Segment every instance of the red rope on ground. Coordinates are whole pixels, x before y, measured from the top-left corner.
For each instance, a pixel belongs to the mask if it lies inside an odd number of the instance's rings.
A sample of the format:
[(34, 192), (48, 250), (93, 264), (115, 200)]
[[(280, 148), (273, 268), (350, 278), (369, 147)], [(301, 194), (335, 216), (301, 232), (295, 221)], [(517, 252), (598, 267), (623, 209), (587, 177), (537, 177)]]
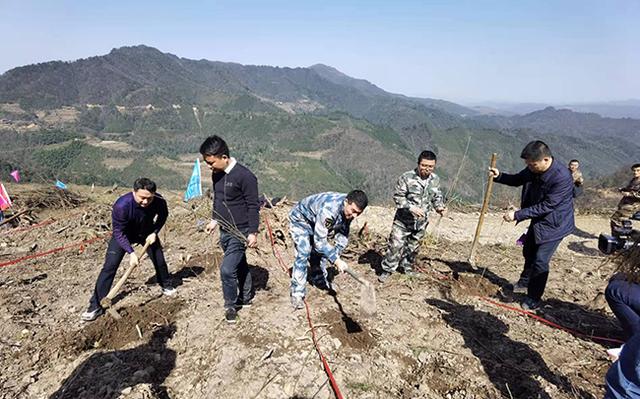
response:
[(274, 255), (278, 261), (279, 264), (283, 269), (286, 273), (290, 275), (288, 269), (283, 261), (279, 251), (278, 251), (270, 224), (268, 219), (265, 214), (264, 219), (266, 224), (272, 249)]
[(550, 321), (531, 312), (526, 311), (518, 308), (496, 302), (486, 297), (478, 297), (487, 302), (496, 306), (520, 313), (524, 315), (540, 322), (561, 330), (565, 331), (573, 335), (583, 337), (590, 339), (594, 341), (600, 341), (611, 342), (620, 344), (624, 344), (624, 341), (616, 339), (609, 338), (590, 335), (576, 331), (567, 327), (558, 324)]
[(0, 232), (0, 235), (6, 235), (10, 233), (14, 233), (26, 231), (41, 227), (57, 222), (58, 221), (53, 219), (49, 219), (34, 225), (21, 227), (19, 228), (10, 229), (6, 231)]
[[(320, 358), (333, 390), (337, 399), (343, 399), (343, 397), (336, 381), (328, 363), (319, 346), (316, 334), (316, 331), (311, 319), (309, 306), (305, 298), (304, 302), (308, 324), (312, 335), (312, 340), (315, 348)], [(284, 271), (290, 274), (276, 246), (271, 227), (266, 214), (264, 217), (268, 232), (273, 252)]]
[[(564, 331), (576, 336), (587, 338), (594, 341), (599, 341), (610, 342), (620, 344), (624, 344), (624, 341), (616, 339), (591, 335), (583, 333), (577, 331), (553, 322), (546, 319), (531, 312), (526, 311), (522, 309), (503, 304), (492, 300), (487, 297), (478, 296), (481, 300), (499, 307), (520, 313), (537, 321), (550, 326)], [(450, 276), (442, 275), (443, 278), (435, 277), (441, 280), (450, 280)]]
[(16, 259), (2, 263), (0, 263), (0, 267), (4, 267), (20, 263), (21, 262), (27, 260), (41, 257), (60, 252), (75, 247), (80, 247), (83, 251), (85, 245), (90, 244), (99, 240), (111, 234), (112, 233), (107, 233), (107, 234), (90, 239), (78, 242), (39, 253), (26, 256)]

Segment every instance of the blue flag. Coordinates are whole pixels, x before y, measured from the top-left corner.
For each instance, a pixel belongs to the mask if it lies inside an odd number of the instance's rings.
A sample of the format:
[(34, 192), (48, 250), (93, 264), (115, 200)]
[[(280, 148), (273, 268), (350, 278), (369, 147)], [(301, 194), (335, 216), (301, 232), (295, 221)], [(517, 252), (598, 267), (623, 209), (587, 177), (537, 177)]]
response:
[(186, 202), (191, 199), (202, 196), (202, 188), (201, 181), (200, 164), (199, 159), (196, 159), (191, 177), (188, 184), (186, 191), (184, 195), (184, 201)]
[(66, 184), (60, 181), (61, 180), (56, 180), (55, 185), (56, 187), (61, 189), (66, 190), (67, 188)]

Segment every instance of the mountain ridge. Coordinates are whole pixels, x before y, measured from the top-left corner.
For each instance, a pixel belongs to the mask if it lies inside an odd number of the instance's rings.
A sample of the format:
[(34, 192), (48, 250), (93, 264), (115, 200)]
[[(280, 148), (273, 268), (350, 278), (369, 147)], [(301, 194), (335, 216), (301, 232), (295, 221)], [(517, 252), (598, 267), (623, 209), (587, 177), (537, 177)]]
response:
[[(463, 161), (471, 165), (456, 184), (452, 196), (476, 200), (483, 188), (477, 183), (484, 180), (487, 154), (498, 151), (502, 168), (517, 170), (523, 165), (517, 156), (525, 142), (535, 139), (547, 140), (561, 160), (576, 158), (584, 160), (585, 175), (594, 177), (633, 162), (639, 157), (637, 120), (615, 120), (551, 109), (528, 115), (511, 117), (478, 115), (468, 108), (442, 100), (410, 97), (387, 92), (367, 80), (354, 78), (324, 64), (293, 68), (187, 59), (142, 45), (114, 49), (106, 55), (91, 57), (71, 62), (56, 61), (15, 68), (0, 76), (0, 132), (9, 145), (2, 154), (13, 166), (27, 165), (43, 176), (61, 176), (89, 183), (94, 179), (123, 183), (153, 163), (133, 163), (119, 175), (108, 158), (127, 160), (143, 156), (166, 165), (158, 178), (177, 188), (182, 174), (189, 173), (182, 158), (191, 155), (209, 133), (225, 136), (272, 192), (304, 195), (318, 189), (344, 189), (361, 186), (371, 192), (374, 199), (388, 199), (397, 175), (415, 164), (415, 158), (421, 149), (433, 149), (439, 156), (438, 172), (445, 182), (457, 174)], [(123, 146), (105, 151), (93, 144), (96, 140), (121, 142)], [(49, 167), (56, 156), (67, 159), (57, 171)], [(30, 140), (44, 145), (31, 153), (26, 147)], [(42, 139), (57, 130), (56, 141)], [(12, 145), (19, 148), (17, 153), (7, 150)], [(70, 134), (83, 144), (68, 140)], [(177, 174), (168, 171), (181, 167)], [(469, 152), (464, 151), (469, 140)]]

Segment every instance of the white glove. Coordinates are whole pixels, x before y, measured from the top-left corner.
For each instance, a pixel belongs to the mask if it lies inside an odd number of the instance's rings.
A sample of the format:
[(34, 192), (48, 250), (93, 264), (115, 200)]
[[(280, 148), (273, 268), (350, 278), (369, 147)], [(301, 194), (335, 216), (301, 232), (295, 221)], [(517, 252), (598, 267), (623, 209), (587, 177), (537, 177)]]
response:
[(150, 245), (154, 244), (157, 238), (157, 234), (156, 233), (152, 233), (146, 237), (146, 243), (148, 243)]
[(130, 267), (133, 267), (138, 265), (139, 263), (139, 259), (135, 252), (129, 255), (129, 263)]

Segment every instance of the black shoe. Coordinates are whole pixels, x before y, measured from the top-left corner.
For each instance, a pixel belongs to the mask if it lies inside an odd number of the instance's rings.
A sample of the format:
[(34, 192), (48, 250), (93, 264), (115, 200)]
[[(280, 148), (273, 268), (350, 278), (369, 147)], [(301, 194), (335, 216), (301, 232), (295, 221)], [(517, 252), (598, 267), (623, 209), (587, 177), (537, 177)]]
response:
[(514, 284), (513, 283), (512, 289), (513, 293), (522, 294), (526, 294), (528, 291), (528, 282), (524, 282), (520, 280), (519, 281)]
[(532, 311), (536, 310), (540, 307), (541, 301), (542, 300), (535, 300), (527, 296), (522, 302), (521, 304), (521, 308), (526, 311)]
[(225, 312), (225, 318), (228, 324), (233, 324), (237, 322), (237, 312), (235, 308), (227, 308)]

